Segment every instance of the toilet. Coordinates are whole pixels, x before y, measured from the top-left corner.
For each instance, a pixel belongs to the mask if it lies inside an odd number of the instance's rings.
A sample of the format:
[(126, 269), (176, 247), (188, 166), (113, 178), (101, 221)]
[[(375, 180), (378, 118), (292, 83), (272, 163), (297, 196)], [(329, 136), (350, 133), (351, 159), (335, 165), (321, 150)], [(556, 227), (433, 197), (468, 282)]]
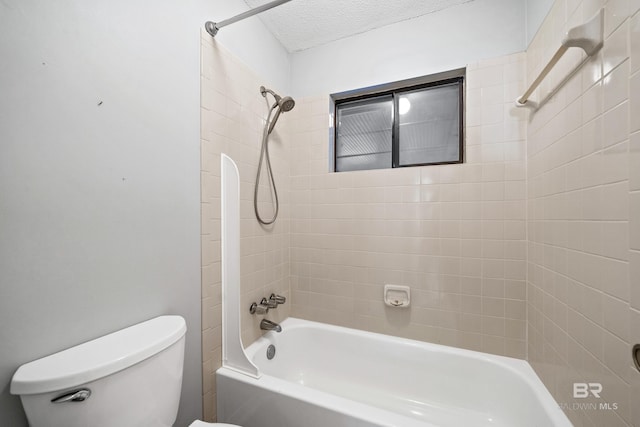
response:
[[(185, 320), (180, 316), (161, 316), (20, 366), (12, 378), (10, 389), (11, 394), (19, 395), (31, 427), (171, 427), (176, 420), (181, 392), (186, 328)], [(229, 424), (194, 421), (189, 427), (233, 427)]]

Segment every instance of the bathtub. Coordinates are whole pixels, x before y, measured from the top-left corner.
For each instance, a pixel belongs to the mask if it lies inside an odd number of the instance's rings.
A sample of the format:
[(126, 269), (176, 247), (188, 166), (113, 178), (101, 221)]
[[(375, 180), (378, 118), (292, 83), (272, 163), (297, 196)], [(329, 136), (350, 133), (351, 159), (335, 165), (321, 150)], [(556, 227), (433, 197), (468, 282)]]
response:
[[(526, 361), (520, 360), (296, 319), (291, 317), (282, 323), (282, 333), (269, 332), (246, 349), (247, 356), (259, 367), (261, 376), (257, 379), (224, 367), (216, 372), (218, 421), (249, 427), (363, 427), (558, 427), (572, 425)], [(275, 345), (275, 356), (268, 361), (267, 347)]]

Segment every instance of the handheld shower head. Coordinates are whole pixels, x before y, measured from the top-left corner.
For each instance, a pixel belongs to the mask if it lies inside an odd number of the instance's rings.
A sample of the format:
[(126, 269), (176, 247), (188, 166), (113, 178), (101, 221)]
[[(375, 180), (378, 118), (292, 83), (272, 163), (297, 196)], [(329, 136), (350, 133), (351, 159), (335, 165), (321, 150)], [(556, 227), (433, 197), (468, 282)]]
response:
[[(268, 144), (269, 135), (271, 134), (279, 117), (282, 112), (289, 112), (294, 108), (295, 102), (292, 97), (286, 96), (283, 98), (271, 90), (261, 86), (260, 91), (263, 97), (267, 98), (267, 93), (269, 93), (274, 97), (275, 101), (272, 105), (270, 105), (263, 132), (261, 152), (257, 170), (255, 186), (254, 187), (254, 212), (259, 223), (263, 225), (269, 225), (274, 223), (277, 217), (279, 208), (279, 204), (277, 191), (270, 160)], [(269, 175), (269, 181), (272, 187), (273, 193), (275, 200), (275, 211), (273, 216), (270, 220), (266, 220), (261, 217), (258, 208), (258, 193), (261, 171), (264, 157), (265, 158), (266, 166)], [(276, 110), (272, 120), (271, 116), (274, 110)]]
[(268, 135), (272, 132), (279, 117), (282, 112), (288, 112), (292, 110), (295, 106), (295, 102), (292, 97), (288, 96), (282, 97), (273, 91), (262, 86), (260, 88), (261, 95), (266, 98), (268, 92), (274, 97), (276, 102), (271, 106), (271, 109), (277, 109), (274, 116), (269, 125), (268, 130)]
[(279, 106), (281, 111), (286, 112), (290, 111), (294, 108), (295, 104), (295, 101), (289, 96), (285, 96), (285, 97), (278, 101)]

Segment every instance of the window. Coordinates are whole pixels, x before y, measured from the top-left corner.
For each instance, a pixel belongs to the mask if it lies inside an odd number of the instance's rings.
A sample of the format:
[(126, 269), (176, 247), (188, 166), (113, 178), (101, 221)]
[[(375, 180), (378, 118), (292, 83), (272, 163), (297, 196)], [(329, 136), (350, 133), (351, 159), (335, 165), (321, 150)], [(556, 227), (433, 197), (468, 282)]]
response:
[(335, 104), (334, 167), (335, 172), (452, 163), (461, 163), (463, 159), (464, 69), (453, 71), (361, 90), (332, 95)]

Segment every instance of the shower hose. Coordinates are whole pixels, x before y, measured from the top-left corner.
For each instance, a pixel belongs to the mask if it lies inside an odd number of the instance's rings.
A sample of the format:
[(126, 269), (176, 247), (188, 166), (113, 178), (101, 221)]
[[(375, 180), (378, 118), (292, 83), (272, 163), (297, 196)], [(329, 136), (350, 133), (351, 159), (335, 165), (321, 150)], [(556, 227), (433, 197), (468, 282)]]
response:
[[(254, 193), (254, 209), (257, 220), (264, 225), (270, 225), (274, 223), (277, 217), (279, 209), (279, 203), (277, 191), (270, 160), (268, 145), (269, 133), (270, 135), (269, 128), (271, 115), (277, 105), (275, 104), (269, 111), (263, 133), (261, 149), (256, 178)], [(266, 159), (266, 166), (271, 189), (272, 187), (275, 201), (275, 210), (272, 218), (268, 220), (263, 219), (260, 214), (258, 208), (258, 192), (263, 161)]]

